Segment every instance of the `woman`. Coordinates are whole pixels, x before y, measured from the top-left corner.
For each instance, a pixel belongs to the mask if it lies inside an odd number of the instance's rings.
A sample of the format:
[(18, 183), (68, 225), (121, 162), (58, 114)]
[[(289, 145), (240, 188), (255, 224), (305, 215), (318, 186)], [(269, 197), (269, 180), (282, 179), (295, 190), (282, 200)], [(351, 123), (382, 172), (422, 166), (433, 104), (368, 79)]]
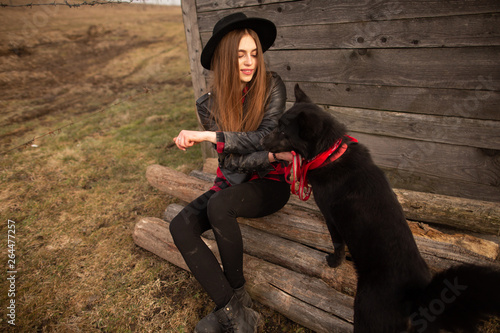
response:
[[(244, 288), (242, 237), (236, 217), (256, 218), (271, 214), (282, 208), (289, 199), (290, 187), (285, 181), (282, 162), (293, 158), (290, 153), (273, 154), (263, 150), (259, 140), (275, 128), (285, 108), (286, 90), (278, 74), (266, 72), (263, 54), (274, 42), (276, 35), (276, 27), (271, 21), (258, 18), (248, 18), (241, 12), (224, 17), (215, 25), (212, 36), (202, 51), (201, 62), (204, 68), (213, 71), (212, 91), (197, 100), (197, 111), (204, 131), (181, 131), (174, 141), (178, 147), (183, 150), (203, 141), (214, 143), (219, 159), (219, 166), (213, 187), (182, 210), (171, 222), (170, 229), (175, 243), (193, 274), (216, 304), (215, 310), (197, 324), (195, 332), (256, 332), (260, 315), (251, 308), (252, 300)], [(213, 229), (223, 265), (222, 269), (211, 251), (200, 238), (201, 234), (208, 229)]]

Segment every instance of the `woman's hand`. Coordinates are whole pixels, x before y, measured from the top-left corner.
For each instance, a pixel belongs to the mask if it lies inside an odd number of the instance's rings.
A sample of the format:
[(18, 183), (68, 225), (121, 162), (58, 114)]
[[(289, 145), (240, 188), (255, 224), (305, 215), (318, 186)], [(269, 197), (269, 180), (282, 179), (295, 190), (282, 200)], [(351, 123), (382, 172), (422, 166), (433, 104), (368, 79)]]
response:
[(216, 132), (204, 131), (200, 131), (182, 130), (177, 137), (176, 136), (173, 140), (179, 149), (184, 150), (184, 151), (195, 144), (200, 143), (206, 141), (216, 143)]
[[(292, 162), (293, 160), (293, 154), (290, 152), (279, 152), (281, 153), (276, 153), (274, 154), (279, 161), (283, 161)], [(272, 153), (270, 151), (269, 156), (269, 161), (271, 162), (275, 162), (277, 161), (274, 157)]]

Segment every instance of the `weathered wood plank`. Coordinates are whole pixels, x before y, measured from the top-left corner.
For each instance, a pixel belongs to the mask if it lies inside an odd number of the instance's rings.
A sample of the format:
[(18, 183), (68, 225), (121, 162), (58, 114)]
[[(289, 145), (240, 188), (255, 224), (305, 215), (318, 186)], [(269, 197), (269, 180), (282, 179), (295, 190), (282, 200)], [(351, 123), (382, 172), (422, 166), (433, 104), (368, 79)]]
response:
[(352, 131), (351, 134), (370, 149), (372, 157), (377, 165), (383, 168), (390, 180), (393, 187), (398, 188), (403, 188), (411, 190), (486, 201), (500, 202), (500, 155), (498, 150), (493, 150), (467, 147), (389, 137), (385, 137)]
[[(299, 83), (301, 87), (315, 103), (336, 106), (361, 108), (379, 110), (405, 112), (423, 114), (461, 117), (474, 119), (491, 120), (500, 120), (500, 92), (492, 90), (492, 75), (476, 79), (476, 88), (472, 90), (438, 89), (415, 87), (396, 87), (376, 85), (328, 83), (308, 82), (305, 76)], [(285, 81), (288, 99), (293, 101), (295, 81)]]
[[(304, 219), (303, 223), (323, 230), (317, 242), (304, 246), (304, 238), (310, 238), (309, 232), (305, 230), (295, 234), (287, 233), (291, 229), (297, 229), (296, 224), (292, 223), (280, 213), (276, 213), (265, 218), (253, 219), (238, 218), (244, 240), (244, 246), (245, 252), (265, 260), (288, 268), (301, 273), (320, 278), (334, 288), (348, 294), (353, 294), (355, 284), (354, 269), (349, 261), (335, 269), (330, 268), (326, 263), (324, 252), (315, 250), (314, 248), (326, 248), (329, 253), (333, 252), (329, 233), (322, 218), (318, 216), (312, 218)], [(445, 235), (427, 226), (427, 234), (414, 223), (410, 223), (417, 245), (433, 271), (439, 271), (460, 263), (477, 263), (488, 264), (499, 256), (499, 248), (497, 244), (470, 236), (465, 237)], [(178, 214), (183, 207), (175, 204), (168, 206), (165, 212), (165, 220), (170, 221)], [(214, 239), (212, 235), (206, 238)], [(288, 211), (297, 211), (292, 209)]]
[[(407, 218), (412, 221), (424, 221), (435, 224), (451, 227), (455, 229), (477, 232), (480, 228), (484, 234), (500, 235), (500, 208), (497, 203), (484, 201), (467, 199), (436, 194), (412, 191), (395, 188), (393, 190), (397, 196)], [(462, 242), (470, 235), (448, 235), (416, 222), (408, 222), (414, 233), (423, 237), (430, 233), (437, 239), (462, 246), (474, 252), (493, 259), (499, 255), (499, 246), (491, 242), (474, 237), (470, 241)], [(311, 198), (305, 202), (292, 195), (288, 201), (288, 205), (303, 210), (319, 213), (319, 209), (314, 201), (314, 193)], [(192, 171), (191, 176), (213, 183), (217, 166), (210, 160), (204, 164), (204, 172)], [(470, 229), (469, 225), (476, 225)], [(481, 249), (476, 248), (478, 245)]]
[[(405, 117), (406, 122), (415, 120), (414, 127), (407, 125), (400, 128), (393, 122), (373, 124), (374, 131), (367, 131), (374, 119), (367, 118), (369, 111), (361, 110), (362, 115), (344, 110), (352, 129), (360, 132), (416, 140), (412, 147), (403, 142), (407, 156), (398, 161), (391, 160), (395, 156), (385, 156), (385, 160), (391, 159), (385, 168), (394, 185), (412, 189), (494, 201), (499, 201), (498, 186), (498, 138), (477, 131), (481, 124), (488, 124), (489, 130), (495, 130), (496, 123), (471, 122), (471, 128), (467, 118), (486, 120), (500, 120), (500, 73), (498, 69), (500, 24), (500, 2), (492, 0), (450, 1), (416, 1), (370, 0), (362, 2), (317, 0), (313, 1), (239, 0), (223, 0), (215, 1), (199, 0), (197, 14), (202, 43), (208, 38), (216, 21), (222, 17), (236, 11), (244, 11), (247, 15), (268, 18), (278, 25), (278, 37), (274, 46), (266, 55), (271, 69), (277, 71), (290, 86), (299, 81), (319, 88), (313, 94), (321, 95), (325, 102), (312, 98), (319, 103), (337, 107), (360, 108), (372, 110), (405, 112), (455, 117), (425, 126), (428, 117)], [(422, 148), (431, 149), (433, 155), (437, 149), (442, 149), (443, 155), (458, 158), (458, 167), (451, 165), (454, 161), (439, 163), (440, 168), (415, 168), (411, 160), (419, 162), (429, 156)], [(460, 149), (464, 146), (477, 146), (483, 149), (465, 151), (466, 163), (461, 160)], [(326, 89), (334, 90), (337, 94), (324, 93)], [(473, 160), (477, 155), (482, 160), (476, 164)], [(465, 136), (460, 136), (460, 128), (465, 128)], [(458, 145), (452, 148), (438, 144)], [(483, 163), (483, 155), (490, 159)], [(384, 144), (389, 149), (395, 148)]]
[(399, 201), (403, 208), (408, 219), (415, 221), (419, 221), (424, 215), (426, 222), (436, 224), (447, 226), (460, 230), (484, 233), (485, 234), (500, 235), (500, 208), (497, 202), (491, 202), (454, 197), (436, 194), (413, 191), (409, 191), (401, 189), (394, 189)]
[[(408, 218), (423, 222), (442, 223), (462, 229), (485, 233), (498, 234), (500, 227), (500, 209), (496, 203), (450, 197), (427, 193), (421, 193), (409, 190), (394, 189)], [(156, 188), (185, 202), (191, 202), (211, 187), (212, 183), (208, 181), (203, 181), (193, 177), (189, 177), (178, 171), (159, 165), (149, 165), (146, 172), (146, 177), (150, 184)], [(307, 230), (315, 233), (311, 244), (317, 244), (325, 227), (318, 229), (300, 223), (308, 218), (307, 212), (300, 212), (286, 213), (287, 209), (280, 212), (286, 214), (286, 219), (296, 224), (296, 228)], [(307, 202), (302, 202), (294, 199), (290, 200), (300, 203), (299, 207), (318, 212), (311, 200)], [(307, 241), (304, 236), (302, 241)], [(274, 226), (270, 223), (269, 228)]]
[[(244, 240), (243, 244), (245, 253), (303, 274), (321, 279), (330, 286), (349, 295), (354, 295), (356, 287), (356, 274), (353, 266), (351, 262), (347, 262), (343, 265), (334, 269), (327, 265), (325, 252), (315, 249), (315, 246), (306, 246), (301, 243), (296, 241), (298, 239), (303, 240), (298, 236), (294, 236), (295, 240), (286, 239), (286, 234), (284, 235), (278, 231), (271, 233), (266, 230), (251, 227), (246, 219), (239, 219), (242, 236)], [(167, 208), (163, 217), (165, 221), (169, 222), (182, 210), (183, 206), (175, 204), (171, 204)], [(330, 247), (332, 251), (334, 249), (330, 245), (331, 241), (327, 237), (323, 237), (326, 244), (315, 243), (316, 247)], [(324, 230), (322, 235), (328, 236), (326, 228), (323, 224), (314, 222), (310, 225), (318, 224), (320, 228)], [(215, 240), (212, 231), (207, 231), (203, 236), (208, 239)], [(272, 214), (277, 220), (281, 220), (281, 214), (276, 216)], [(266, 219), (267, 223), (273, 223)], [(265, 224), (258, 224), (261, 227)], [(309, 237), (307, 230), (306, 237)]]
[[(185, 270), (189, 270), (182, 256), (175, 245), (172, 237), (168, 229), (168, 225), (162, 220), (156, 218), (144, 217), (138, 220), (134, 228), (134, 231), (132, 236), (135, 244), (151, 252)], [(207, 246), (211, 246), (212, 251), (214, 251), (214, 247), (207, 242)]]
[[(478, 15), (441, 17), (437, 18), (422, 18), (387, 21), (378, 21), (337, 24), (280, 27), (277, 38), (273, 46), (275, 50), (289, 49), (294, 50), (301, 49), (318, 50), (316, 49), (382, 48), (455, 47), (486, 46), (500, 45), (500, 15), (495, 13)], [(464, 29), (464, 22), (467, 22), (467, 29)]]
[[(458, 16), (396, 20), (314, 25), (303, 25), (301, 21), (294, 26), (278, 26), (278, 34), (272, 50), (308, 50), (331, 49), (374, 48), (460, 47), (483, 46), (500, 46), (500, 17), (498, 13), (489, 14), (471, 15), (466, 17)], [(211, 30), (201, 33), (202, 45), (206, 43), (211, 36)], [(465, 21), (468, 29), (463, 29)]]
[(187, 46), (190, 64), (192, 81), (195, 95), (195, 100), (206, 92), (207, 88), (205, 79), (204, 70), (201, 65), (200, 59), (202, 48), (198, 23), (197, 18), (198, 18), (196, 8), (195, 0), (184, 0), (181, 2)]
[(209, 0), (197, 0), (197, 8), (198, 12), (216, 11), (226, 9), (231, 9), (238, 8), (243, 9), (249, 6), (259, 6), (271, 4), (276, 3), (280, 3), (288, 1), (297, 1), (295, 0), (215, 0), (217, 1)]
[(292, 320), (317, 332), (331, 333), (352, 331), (353, 313), (352, 308), (353, 300), (330, 288), (325, 288), (321, 281), (305, 277), (293, 271), (284, 269), (277, 265), (272, 265), (264, 261), (255, 259), (251, 257), (245, 257), (245, 276), (249, 278), (248, 286), (250, 294), (258, 301), (284, 314)]
[[(247, 282), (247, 288), (253, 298), (272, 308), (302, 325), (320, 332), (352, 332), (353, 310), (352, 312), (353, 298), (336, 291), (320, 280), (287, 269), (264, 261), (249, 255), (244, 255), (244, 271)], [(182, 257), (175, 246), (169, 231), (169, 223), (160, 219), (149, 217), (143, 217), (137, 221), (133, 235), (134, 242), (139, 246), (184, 269), (188, 270)], [(215, 241), (204, 239), (205, 242), (218, 258), (220, 259)]]
[[(333, 252), (332, 242), (323, 218), (315, 206), (311, 208), (313, 213), (295, 209), (288, 205), (275, 214), (256, 219), (239, 218), (240, 223), (301, 244), (327, 252)], [(324, 261), (324, 255), (302, 246), (283, 241), (264, 240), (267, 236), (246, 228), (242, 226), (242, 233), (247, 234), (251, 248), (247, 252), (278, 264), (283, 265), (292, 258), (299, 258), (287, 267), (314, 276), (319, 277), (337, 287), (344, 282), (335, 280), (335, 273), (328, 269)], [(446, 268), (450, 264), (440, 258), (448, 258), (441, 254), (439, 259), (432, 257), (432, 248), (436, 248), (441, 252), (443, 247), (456, 246), (491, 259), (496, 259), (499, 254), (499, 246), (491, 242), (459, 234), (455, 236), (446, 236), (431, 228), (427, 227), (427, 232), (422, 232), (421, 228), (413, 226), (414, 236), (420, 246), (420, 238), (430, 238), (434, 243), (424, 243), (424, 250), (430, 255), (429, 260), (438, 269)], [(407, 192), (399, 193), (398, 197), (402, 196), (403, 207), (412, 206), (415, 211), (425, 212), (432, 205), (437, 206), (440, 202), (444, 204), (434, 209), (440, 215), (447, 211), (449, 218), (454, 221), (453, 227), (459, 226), (454, 220), (465, 220), (472, 215), (471, 211), (478, 211), (484, 213), (483, 220), (494, 220), (496, 215), (497, 232), (500, 231), (499, 209), (494, 205), (479, 206), (480, 202), (471, 202), (467, 200), (434, 196), (427, 202), (423, 194), (420, 201), (416, 200), (410, 203), (403, 201), (410, 196)], [(169, 221), (179, 213), (182, 207), (178, 205), (170, 205), (164, 215), (165, 220)], [(316, 266), (321, 267), (319, 271), (309, 268), (309, 262), (317, 262)], [(193, 199), (203, 193), (195, 189), (192, 194)], [(460, 259), (465, 263), (476, 260), (474, 256), (472, 259)], [(278, 248), (278, 242), (284, 251), (273, 251), (273, 248)], [(454, 249), (450, 252), (464, 253)], [(166, 192), (173, 195), (178, 192)], [(455, 256), (449, 260), (456, 261)], [(183, 186), (181, 181), (178, 188)], [(185, 193), (184, 190), (177, 193)]]
[[(282, 313), (293, 320), (305, 326), (320, 332), (326, 332), (349, 331), (353, 318), (352, 306), (353, 302), (352, 298), (336, 291), (320, 280), (249, 255), (244, 255), (244, 272), (247, 280), (249, 291), (254, 298)], [(134, 232), (133, 237), (136, 244), (183, 268), (187, 268), (176, 249), (169, 232), (169, 223), (155, 218), (140, 218), (137, 223)], [(435, 247), (443, 252), (439, 253), (448, 258), (458, 258), (462, 255), (458, 251), (450, 251), (449, 246)], [(218, 257), (215, 241), (206, 239), (205, 243), (211, 248)], [(244, 242), (247, 242), (246, 234), (243, 234)], [(464, 259), (459, 259), (456, 263), (461, 263)], [(423, 242), (433, 243), (429, 239)], [(306, 318), (302, 318), (303, 314), (307, 314)], [(295, 259), (289, 256), (291, 262)], [(312, 322), (310, 318), (316, 319)], [(474, 263), (480, 263), (473, 260)], [(439, 259), (439, 255), (435, 257)]]
[[(423, 172), (416, 172), (410, 165), (408, 168), (398, 167), (382, 167), (392, 186), (417, 192), (427, 193), (468, 199), (494, 203), (498, 203), (500, 199), (498, 192), (498, 186), (481, 184), (448, 178), (444, 178), (435, 174), (430, 174)], [(489, 232), (483, 231), (483, 233), (492, 233), (498, 236), (498, 230), (494, 231), (489, 228)], [(473, 231), (469, 229), (463, 229), (467, 230)]]
[(468, 119), (460, 117), (424, 115), (399, 112), (390, 112), (365, 109), (330, 106), (325, 108), (330, 112), (340, 121), (346, 125), (348, 129), (352, 131), (385, 136), (418, 140), (428, 142), (446, 143), (447, 144), (490, 149), (500, 149), (500, 122), (498, 121)]
[[(376, 126), (385, 127), (381, 121), (379, 124), (374, 124), (373, 134), (350, 130), (350, 134), (366, 145), (370, 150), (375, 163), (385, 171), (393, 187), (415, 191), (448, 196), (493, 202), (500, 202), (500, 151), (494, 148), (499, 147), (498, 140), (498, 134), (493, 136), (492, 148), (479, 148), (439, 143), (432, 140), (422, 141), (416, 139), (402, 138), (401, 134), (396, 132), (390, 133), (390, 136), (382, 136)], [(429, 123), (426, 131), (434, 135), (437, 141), (445, 141), (440, 139), (441, 133), (436, 125)], [(497, 234), (498, 226), (493, 230), (481, 229), (485, 232)], [(348, 124), (350, 123), (339, 116), (339, 120)], [(466, 138), (468, 129), (464, 128), (464, 135)], [(472, 230), (464, 227), (465, 230)]]
[(269, 60), (271, 69), (279, 73), (284, 80), (297, 82), (304, 81), (316, 82), (416, 87), (466, 89), (475, 90), (478, 85), (477, 81), (488, 79), (494, 91), (500, 91), (500, 74), (498, 62), (500, 58), (500, 47), (481, 47), (477, 48), (389, 49), (326, 50), (307, 50), (279, 51), (269, 50), (266, 54)]
[[(424, 260), (427, 262), (432, 271), (440, 271), (457, 264), (469, 264), (473, 263), (487, 265), (493, 264), (493, 258), (487, 258), (472, 252), (460, 246), (451, 243), (438, 241), (424, 237), (414, 235), (415, 240)], [(281, 237), (288, 230), (296, 228), (293, 224), (289, 224), (287, 219), (283, 219), (279, 216), (272, 215), (265, 219), (239, 219), (239, 222), (246, 225), (250, 225), (255, 228)], [(330, 276), (325, 276), (324, 280), (330, 284), (335, 283), (345, 288), (349, 286), (345, 278), (341, 281), (331, 280)], [(324, 247), (328, 246), (331, 247), (329, 252), (333, 252), (328, 231), (325, 230), (322, 238), (328, 238), (329, 243), (320, 244), (320, 241), (315, 243)], [(302, 236), (307, 232), (303, 232), (298, 236), (294, 235), (284, 236), (292, 240), (300, 243), (304, 242)], [(324, 222), (319, 219), (311, 219), (306, 222), (310, 225), (316, 225), (325, 227)], [(498, 248), (496, 248), (494, 253), (498, 254)], [(276, 225), (272, 228), (268, 228), (272, 224)]]
[(441, 232), (433, 228), (426, 224), (419, 222), (412, 222), (408, 221), (408, 224), (414, 236), (421, 242), (426, 239), (440, 243), (446, 243), (451, 244), (472, 252), (486, 257), (489, 259), (500, 260), (500, 246), (494, 242), (466, 234), (458, 233), (460, 234), (449, 234)]
[(313, 0), (273, 3), (266, 5), (261, 5), (255, 0), (238, 1), (238, 7), (222, 6), (219, 10), (201, 13), (199, 21), (201, 31), (210, 31), (219, 19), (234, 12), (244, 10), (246, 15), (267, 18), (274, 22), (279, 26), (291, 26), (299, 24), (306, 25), (374, 21), (385, 21), (389, 20), (474, 14), (493, 13), (500, 11), (500, 6), (497, 0), (470, 0), (465, 2), (461, 0), (443, 1), (415, 1), (407, 0), (403, 1), (385, 0), (352, 1), (348, 0), (333, 1), (329, 0)]
[[(184, 0), (181, 2), (183, 18), (191, 72), (191, 76), (195, 100), (207, 92), (207, 71), (201, 66), (200, 59), (202, 48), (198, 23), (198, 19), (195, 0)], [(216, 156), (210, 144), (203, 142), (201, 145), (203, 158)]]

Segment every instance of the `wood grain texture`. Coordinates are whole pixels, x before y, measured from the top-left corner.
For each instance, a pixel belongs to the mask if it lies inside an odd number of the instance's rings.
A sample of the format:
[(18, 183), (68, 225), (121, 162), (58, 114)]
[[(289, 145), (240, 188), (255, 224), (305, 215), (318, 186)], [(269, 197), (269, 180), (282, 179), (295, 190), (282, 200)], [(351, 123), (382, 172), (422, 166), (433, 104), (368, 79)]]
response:
[[(412, 220), (455, 226), (460, 229), (498, 235), (500, 231), (500, 209), (495, 202), (491, 202), (461, 198), (402, 189), (394, 189), (407, 217)], [(203, 180), (191, 177), (167, 167), (156, 165), (149, 165), (146, 171), (146, 178), (151, 185), (159, 190), (179, 199), (185, 202), (190, 202), (209, 189), (213, 184), (211, 180)], [(308, 225), (301, 222), (310, 218), (312, 214), (317, 216), (318, 210), (312, 199), (306, 202), (301, 201), (293, 196), (289, 202), (299, 210), (288, 213), (286, 209), (281, 211), (284, 215), (283, 219), (295, 224), (297, 229), (315, 233), (311, 240), (312, 244), (317, 244), (321, 234), (326, 230), (325, 226), (320, 227)], [(273, 222), (268, 228), (273, 228)], [(295, 231), (290, 231), (292, 236)]]
[[(472, 229), (476, 231), (488, 229), (494, 234), (500, 233), (500, 210), (496, 204), (478, 201), (415, 192), (404, 190), (394, 190), (406, 214), (411, 216), (420, 221), (430, 220), (429, 222), (439, 223), (443, 220), (451, 225), (464, 230)], [(287, 206), (278, 212), (269, 216), (257, 219), (240, 219), (241, 223), (280, 237), (297, 242), (321, 251), (332, 252), (333, 248), (327, 228), (317, 207), (312, 201), (302, 202), (292, 198)], [(210, 182), (191, 177), (169, 168), (153, 165), (147, 169), (147, 178), (152, 186), (170, 195), (178, 198), (186, 202), (190, 202), (195, 199), (211, 186)], [(484, 241), (485, 246), (477, 252), (494, 259), (498, 254), (498, 246), (489, 247), (489, 241)], [(456, 245), (457, 241), (449, 242)], [(461, 238), (460, 234), (456, 237)]]
[(197, 99), (207, 91), (207, 87), (204, 70), (200, 63), (200, 59), (202, 48), (198, 23), (197, 19), (196, 4), (196, 0), (184, 0), (181, 2), (186, 40), (191, 70), (191, 77), (194, 90), (195, 100)]
[(281, 3), (289, 1), (297, 1), (295, 0), (214, 0), (197, 0), (197, 10), (200, 12), (213, 11), (217, 11), (226, 9), (237, 8), (245, 9), (245, 7), (252, 6), (259, 6), (271, 4)]
[[(244, 259), (244, 272), (247, 283), (246, 287), (252, 297), (262, 303), (272, 308), (302, 325), (318, 332), (351, 332), (353, 319), (353, 299), (349, 296), (336, 291), (321, 280), (305, 275), (245, 254)], [(189, 270), (174, 243), (169, 230), (169, 223), (160, 219), (151, 217), (141, 217), (136, 224), (133, 236), (134, 242), (138, 245), (181, 268)], [(221, 262), (215, 241), (208, 239), (203, 240)]]
[[(295, 206), (292, 202), (278, 212), (264, 218), (252, 219), (238, 218), (244, 246), (244, 272), (247, 283), (246, 287), (253, 298), (279, 312), (296, 322), (317, 332), (351, 332), (353, 319), (353, 295), (355, 294), (357, 278), (353, 265), (348, 260), (338, 267), (334, 269), (327, 266), (324, 251), (332, 251), (331, 241), (325, 223), (317, 210), (311, 202), (306, 206)], [(470, 263), (500, 267), (499, 260), (492, 260), (498, 253), (498, 245), (478, 242), (474, 237), (469, 236), (465, 237), (444, 235), (425, 225), (410, 223), (419, 250), (433, 273), (458, 264)], [(173, 204), (167, 207), (163, 219), (144, 217), (138, 219), (133, 234), (134, 243), (184, 269), (189, 269), (175, 246), (169, 230), (169, 221), (182, 210), (183, 205)], [(172, 169), (156, 165), (147, 168), (146, 176), (151, 185), (188, 203), (204, 192), (211, 184), (210, 177), (204, 176), (204, 180), (185, 175)], [(219, 259), (217, 246), (211, 231), (206, 231), (203, 236), (203, 240)], [(428, 202), (424, 199), (426, 194), (421, 195), (426, 204), (433, 205), (442, 198), (433, 196)], [(415, 209), (422, 209), (422, 202), (417, 201), (409, 203)], [(453, 201), (447, 204), (461, 206), (461, 202), (457, 202)], [(489, 258), (477, 253), (488, 252)], [(467, 211), (475, 206), (461, 207)], [(404, 193), (406, 200), (412, 194)], [(409, 204), (403, 200), (403, 206)]]
[[(420, 87), (405, 87), (358, 84), (332, 83), (322, 83), (303, 81), (285, 81), (289, 101), (294, 101), (294, 87), (298, 82), (302, 88), (315, 103), (323, 105), (358, 108), (385, 111), (391, 111), (440, 116), (451, 116), (471, 119), (492, 120), (500, 121), (500, 91), (492, 91), (493, 87), (488, 79), (492, 79), (492, 75), (488, 77), (476, 79), (476, 86), (475, 90), (430, 88)], [(288, 107), (293, 104), (289, 102)], [(304, 76), (303, 80), (308, 79)]]
[(448, 48), (384, 49), (306, 50), (280, 51), (270, 50), (266, 53), (272, 69), (279, 73), (284, 80), (297, 82), (304, 81), (304, 77), (311, 82), (376, 85), (406, 87), (419, 87), (475, 90), (479, 81), (488, 79), (494, 92), (500, 90), (500, 75), (498, 59), (500, 59), (500, 47), (482, 47), (478, 48), (462, 48), (452, 49)]
[(496, 121), (470, 119), (460, 117), (413, 114), (401, 112), (391, 112), (366, 109), (330, 106), (325, 108), (334, 115), (352, 131), (378, 135), (417, 140), (427, 142), (444, 143), (452, 145), (483, 148), (490, 149), (496, 149), (500, 147), (500, 132)]
[(472, 199), (496, 202), (500, 202), (500, 155), (497, 150), (491, 150), (398, 138), (375, 135), (352, 131), (349, 133), (369, 148), (373, 159), (377, 165), (386, 171), (393, 187), (409, 189), (415, 191), (425, 192)]
[[(291, 240), (286, 233), (282, 233), (284, 228), (278, 230), (274, 228), (271, 233), (269, 229), (261, 227), (266, 223), (272, 223), (268, 219), (262, 224), (257, 224), (257, 228), (251, 227), (251, 222), (247, 219), (239, 219), (240, 227), (243, 239), (244, 252), (272, 263), (285, 267), (294, 271), (314, 277), (319, 278), (333, 288), (349, 295), (354, 295), (356, 287), (356, 280), (355, 271), (352, 263), (348, 262), (340, 267), (334, 269), (328, 266), (325, 258), (327, 254), (317, 248), (328, 248), (333, 249), (330, 245), (331, 241), (326, 237), (324, 244), (320, 241), (309, 246), (304, 245), (299, 235), (292, 236)], [(169, 223), (184, 207), (182, 205), (172, 204), (166, 208), (163, 218)], [(208, 239), (215, 240), (214, 235), (210, 230), (203, 235)], [(269, 217), (276, 221), (280, 221), (281, 217), (274, 214)], [(328, 236), (326, 229), (322, 235)], [(306, 237), (309, 232), (305, 231)], [(319, 229), (323, 229), (323, 224)]]
[[(252, 297), (278, 311), (300, 324), (319, 332), (348, 332), (352, 329), (353, 313), (353, 300), (351, 296), (343, 294), (333, 288), (323, 280), (309, 275), (308, 272), (299, 272), (289, 268), (297, 263), (293, 251), (288, 254), (288, 247), (289, 243), (279, 237), (268, 235), (264, 239), (258, 238), (265, 234), (254, 229), (244, 228), (242, 234), (245, 246), (244, 265), (244, 271), (247, 282), (247, 287)], [(149, 217), (143, 217), (138, 220), (134, 229), (133, 238), (137, 245), (184, 269), (188, 269), (182, 257), (175, 246), (169, 231), (169, 223), (160, 219)], [(448, 244), (436, 242), (428, 239), (421, 239), (419, 243), (419, 248), (427, 262), (439, 270), (464, 262), (488, 264), (493, 264), (471, 255), (459, 247), (450, 248)], [(274, 248), (274, 252), (283, 251), (282, 258), (287, 260), (275, 263), (267, 259), (257, 258), (259, 254), (270, 255), (267, 251), (259, 248), (269, 242)], [(337, 278), (354, 281), (356, 280), (354, 272), (339, 269), (348, 263), (344, 264), (335, 270)], [(216, 243), (213, 239), (204, 238), (203, 240), (219, 259)], [(324, 265), (313, 260), (304, 264), (313, 268), (322, 269)], [(248, 255), (251, 251), (255, 255)], [(445, 258), (450, 263), (445, 263)]]
[[(324, 0), (283, 1), (260, 5), (258, 0), (237, 1), (237, 6), (228, 1), (226, 5), (213, 11), (213, 7), (205, 12), (202, 6), (206, 1), (197, 1), (200, 6), (199, 10), (202, 14), (199, 18), (200, 32), (211, 31), (214, 25), (219, 19), (236, 11), (244, 11), (247, 16), (251, 16), (266, 18), (274, 22), (279, 26), (310, 25), (357, 22), (385, 21), (389, 20), (479, 14), (500, 12), (500, 6), (496, 0), (471, 0), (465, 2), (461, 0), (442, 1), (438, 0), (428, 1), (416, 1), (376, 0), (358, 1), (342, 0), (338, 1)], [(221, 0), (216, 2), (220, 4)]]
[[(345, 23), (304, 25), (300, 22), (292, 26), (278, 26), (278, 32), (276, 40), (273, 46), (273, 50), (309, 50), (332, 49), (373, 48), (411, 48), (452, 47), (465, 47), (491, 45), (500, 46), (500, 15), (496, 13), (472, 15), (466, 18), (468, 27), (464, 29), (464, 18), (455, 16), (378, 21)], [(200, 34), (203, 46), (212, 35), (211, 30)]]
[[(372, 144), (378, 160), (395, 186), (412, 190), (490, 201), (500, 202), (499, 166), (500, 162), (500, 42), (500, 2), (494, 0), (446, 1), (431, 0), (423, 1), (368, 0), (363, 2), (318, 0), (291, 1), (265, 0), (197, 0), (195, 7), (199, 42), (202, 46), (210, 36), (214, 25), (221, 17), (242, 10), (246, 15), (271, 19), (278, 27), (278, 36), (272, 48), (264, 55), (269, 69), (275, 71), (284, 79), (289, 95), (289, 101), (293, 100), (293, 85), (298, 82), (316, 102), (340, 114), (354, 133), (361, 133), (373, 138), (377, 137), (377, 144)], [(206, 81), (206, 72), (193, 75), (193, 81)], [(215, 156), (209, 145), (204, 146), (204, 157)]]

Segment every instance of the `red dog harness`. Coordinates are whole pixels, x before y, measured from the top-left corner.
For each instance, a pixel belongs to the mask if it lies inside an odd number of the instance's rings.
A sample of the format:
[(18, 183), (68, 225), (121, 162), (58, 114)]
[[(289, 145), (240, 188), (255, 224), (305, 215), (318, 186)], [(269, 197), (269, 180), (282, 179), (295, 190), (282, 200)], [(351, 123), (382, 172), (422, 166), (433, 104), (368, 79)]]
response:
[[(285, 178), (290, 185), (291, 183), (291, 192), (299, 196), (302, 201), (307, 201), (310, 196), (312, 188), (308, 183), (307, 178), (307, 172), (324, 166), (336, 160), (342, 156), (347, 149), (347, 143), (341, 144), (342, 139), (338, 139), (335, 144), (326, 151), (307, 161), (299, 154), (292, 152), (293, 156), (293, 162), (288, 165), (285, 170)], [(349, 139), (350, 142), (359, 142), (354, 138), (346, 135)]]

